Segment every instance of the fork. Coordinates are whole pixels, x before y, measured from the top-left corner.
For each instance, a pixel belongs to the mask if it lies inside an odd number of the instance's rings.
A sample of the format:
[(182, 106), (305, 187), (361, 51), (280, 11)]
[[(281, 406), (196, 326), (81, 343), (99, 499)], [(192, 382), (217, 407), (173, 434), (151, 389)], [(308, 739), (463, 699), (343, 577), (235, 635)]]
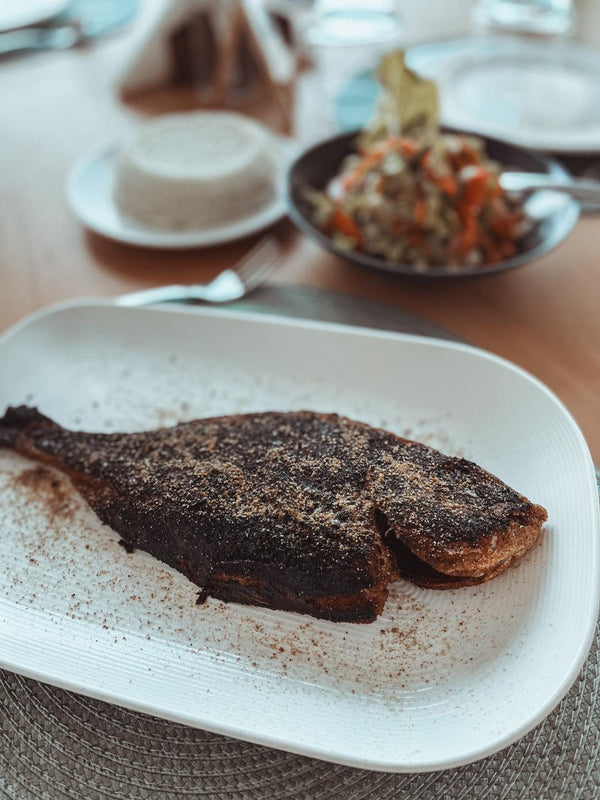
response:
[(165, 302), (183, 302), (191, 300), (214, 304), (226, 303), (242, 298), (257, 289), (280, 264), (282, 260), (282, 249), (274, 237), (270, 236), (261, 240), (245, 257), (232, 267), (220, 272), (210, 283), (190, 285), (168, 285), (129, 293), (115, 297), (114, 302), (121, 306), (137, 306)]
[(31, 50), (63, 50), (72, 48), (82, 44), (86, 38), (82, 25), (78, 20), (74, 19), (61, 24), (33, 26), (0, 33), (0, 56)]

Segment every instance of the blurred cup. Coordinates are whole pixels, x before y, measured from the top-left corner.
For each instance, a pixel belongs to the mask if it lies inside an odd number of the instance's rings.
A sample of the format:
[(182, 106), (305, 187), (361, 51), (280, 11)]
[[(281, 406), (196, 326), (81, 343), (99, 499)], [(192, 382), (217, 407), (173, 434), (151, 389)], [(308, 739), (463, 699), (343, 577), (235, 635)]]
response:
[(309, 41), (315, 45), (359, 45), (380, 43), (393, 40), (398, 37), (400, 29), (400, 18), (397, 0), (316, 0), (313, 13), (313, 21), (308, 33)]
[(311, 108), (310, 114), (297, 113), (295, 124), (295, 135), (305, 144), (333, 135), (338, 130), (335, 112), (336, 99), (349, 80), (365, 78), (372, 93), (372, 80), (368, 75), (377, 65), (385, 53), (401, 44), (404, 34), (400, 10), (401, 0), (315, 0), (302, 33), (303, 44), (314, 67), (297, 85), (296, 109)]
[(502, 31), (511, 33), (544, 36), (563, 36), (568, 35), (574, 31), (575, 23), (575, 13), (572, 0), (478, 0), (473, 13), (473, 19), (478, 26), (487, 29)]

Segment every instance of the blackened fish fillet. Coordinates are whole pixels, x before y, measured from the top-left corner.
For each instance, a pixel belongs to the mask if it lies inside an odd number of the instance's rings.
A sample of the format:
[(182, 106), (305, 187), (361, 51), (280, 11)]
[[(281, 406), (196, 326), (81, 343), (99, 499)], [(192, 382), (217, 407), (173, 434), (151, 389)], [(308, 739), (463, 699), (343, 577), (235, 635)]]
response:
[(539, 535), (547, 513), (489, 473), (465, 459), (449, 457), (429, 447), (342, 417), (311, 412), (261, 413), (203, 419), (153, 431), (129, 434), (97, 434), (65, 430), (30, 407), (9, 408), (0, 422), (0, 445), (64, 471), (103, 522), (120, 534), (127, 549), (139, 548), (186, 574), (205, 594), (225, 600), (296, 611), (335, 621), (369, 622), (375, 619), (385, 605), (388, 584), (400, 575), (431, 588), (450, 588), (481, 583), (502, 572), (531, 547)]

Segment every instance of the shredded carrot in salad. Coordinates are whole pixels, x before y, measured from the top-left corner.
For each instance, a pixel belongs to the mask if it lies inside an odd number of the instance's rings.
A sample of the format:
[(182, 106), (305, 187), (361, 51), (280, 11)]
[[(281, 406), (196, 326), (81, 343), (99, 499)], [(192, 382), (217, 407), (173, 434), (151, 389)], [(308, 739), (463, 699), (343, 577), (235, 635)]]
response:
[(404, 136), (387, 136), (346, 158), (338, 175), (324, 193), (313, 193), (314, 218), (318, 226), (344, 248), (380, 256), (390, 262), (410, 264), (421, 270), (437, 266), (460, 267), (485, 266), (516, 254), (519, 240), (524, 232), (524, 217), (516, 202), (502, 191), (498, 181), (499, 167), (485, 155), (482, 140), (469, 136), (441, 134), (432, 141), (424, 142)]

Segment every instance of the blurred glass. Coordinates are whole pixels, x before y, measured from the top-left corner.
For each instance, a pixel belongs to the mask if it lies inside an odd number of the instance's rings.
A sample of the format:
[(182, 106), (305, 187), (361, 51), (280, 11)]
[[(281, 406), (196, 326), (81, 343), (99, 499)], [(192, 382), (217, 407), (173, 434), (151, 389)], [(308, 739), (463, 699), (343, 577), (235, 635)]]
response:
[(373, 70), (386, 52), (402, 44), (403, 32), (400, 5), (403, 0), (315, 0), (300, 33), (301, 45), (315, 68), (306, 72), (296, 86), (297, 99), (296, 109), (310, 108), (310, 114), (297, 113), (295, 121), (295, 134), (305, 145), (334, 134), (338, 129), (334, 111), (335, 100), (344, 85), (356, 74)]
[(552, 36), (567, 35), (573, 31), (575, 15), (573, 5), (573, 0), (478, 0), (473, 15), (476, 24), (485, 28), (517, 33)]
[(382, 42), (392, 40), (398, 36), (400, 29), (400, 18), (397, 0), (316, 0), (314, 7), (313, 22), (308, 32), (308, 37), (312, 44), (321, 45), (353, 45)]

